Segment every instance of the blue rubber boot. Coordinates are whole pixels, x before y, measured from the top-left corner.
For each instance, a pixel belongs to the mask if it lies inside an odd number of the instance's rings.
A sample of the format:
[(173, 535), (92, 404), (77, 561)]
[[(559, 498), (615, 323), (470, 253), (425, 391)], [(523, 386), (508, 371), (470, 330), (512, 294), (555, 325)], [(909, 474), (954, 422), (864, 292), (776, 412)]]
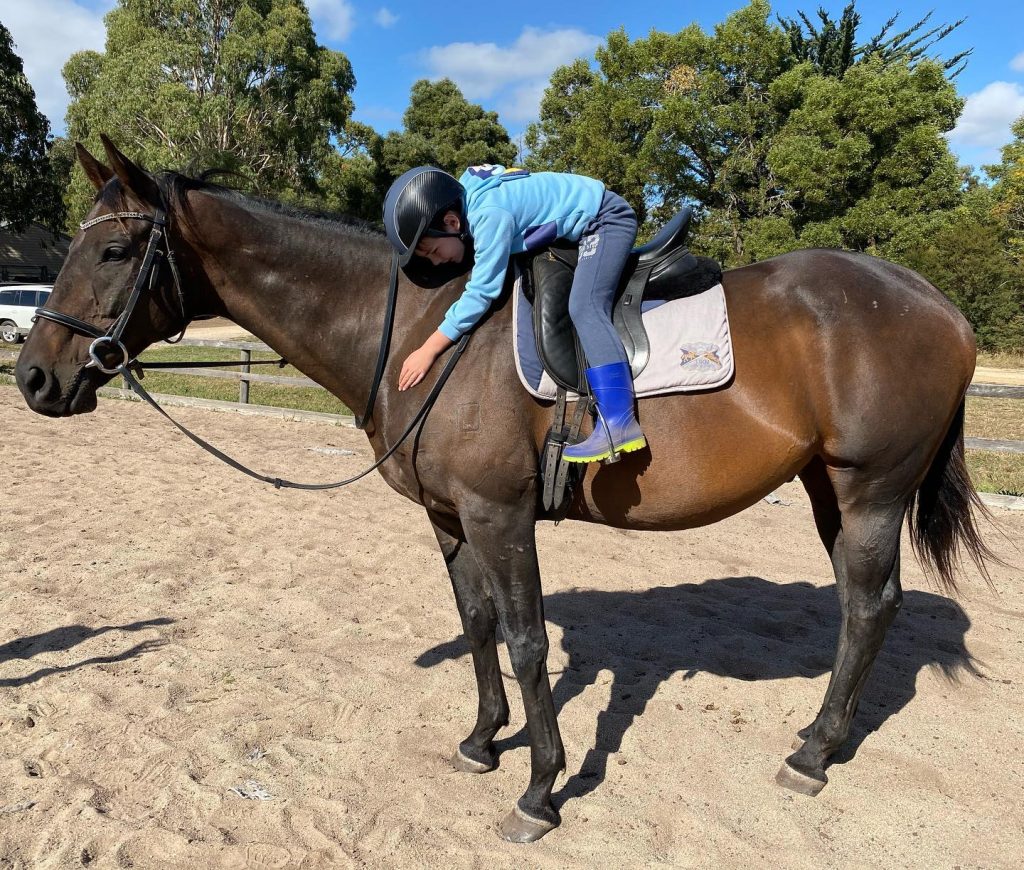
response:
[(583, 442), (565, 448), (563, 456), (567, 461), (584, 463), (609, 459), (618, 453), (636, 451), (646, 446), (646, 440), (634, 413), (635, 396), (629, 363), (621, 362), (586, 369), (587, 378), (596, 401), (598, 416), (593, 433)]

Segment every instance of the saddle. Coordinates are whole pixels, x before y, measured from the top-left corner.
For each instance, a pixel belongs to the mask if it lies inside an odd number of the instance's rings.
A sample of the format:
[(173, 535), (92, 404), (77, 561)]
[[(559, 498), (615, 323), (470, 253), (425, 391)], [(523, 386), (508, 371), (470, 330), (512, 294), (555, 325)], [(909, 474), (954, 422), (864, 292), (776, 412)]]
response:
[[(584, 465), (566, 462), (561, 454), (566, 444), (578, 442), (583, 419), (592, 402), (578, 400), (571, 424), (566, 426), (566, 404), (569, 391), (585, 398), (591, 394), (584, 375), (588, 364), (569, 314), (569, 295), (578, 258), (578, 244), (558, 240), (547, 248), (517, 257), (516, 265), (523, 293), (533, 306), (533, 327), (540, 362), (558, 387), (553, 421), (541, 457), (541, 504), (557, 521), (565, 517), (572, 502), (572, 493), (584, 473)], [(696, 295), (721, 283), (721, 266), (714, 260), (695, 256), (683, 245), (693, 210), (685, 206), (648, 244), (634, 249), (627, 260), (614, 302), (613, 323), (625, 347), (634, 380), (644, 369), (650, 357), (650, 344), (642, 319), (643, 300), (671, 300)], [(617, 461), (617, 454), (607, 461)]]
[[(648, 244), (634, 249), (627, 260), (614, 302), (613, 323), (624, 345), (634, 380), (649, 361), (650, 346), (641, 316), (643, 300), (671, 300), (695, 295), (721, 283), (721, 268), (716, 261), (694, 255), (683, 245), (693, 209), (685, 206)], [(539, 357), (545, 369), (558, 387), (583, 395), (590, 394), (584, 374), (587, 363), (569, 315), (569, 295), (578, 258), (578, 244), (559, 240), (547, 248), (518, 257), (517, 268), (521, 277), (523, 293), (533, 306), (534, 333)]]

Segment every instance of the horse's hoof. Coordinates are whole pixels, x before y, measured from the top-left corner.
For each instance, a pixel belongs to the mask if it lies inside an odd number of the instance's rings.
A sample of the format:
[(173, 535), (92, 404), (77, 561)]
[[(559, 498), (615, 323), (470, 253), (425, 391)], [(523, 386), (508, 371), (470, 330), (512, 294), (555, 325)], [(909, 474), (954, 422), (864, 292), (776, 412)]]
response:
[(819, 777), (809, 775), (794, 768), (788, 762), (784, 762), (776, 777), (776, 782), (782, 786), (798, 793), (813, 797), (820, 793), (827, 783), (827, 776), (823, 773)]
[(499, 828), (500, 836), (507, 841), (517, 843), (533, 843), (558, 826), (559, 820), (550, 821), (530, 816), (525, 813), (516, 805), (513, 809), (501, 822)]
[(488, 763), (476, 760), (469, 757), (459, 748), (455, 752), (452, 758), (451, 762), (456, 771), (468, 773), (480, 774), (492, 771), (497, 766), (495, 760)]

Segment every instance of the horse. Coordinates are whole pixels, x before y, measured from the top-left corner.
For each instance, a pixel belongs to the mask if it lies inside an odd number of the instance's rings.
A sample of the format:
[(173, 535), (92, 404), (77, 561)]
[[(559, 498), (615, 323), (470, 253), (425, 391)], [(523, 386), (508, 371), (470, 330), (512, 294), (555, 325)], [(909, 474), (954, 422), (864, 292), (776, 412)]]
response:
[[(901, 602), (900, 539), (905, 517), (915, 553), (947, 591), (953, 591), (964, 551), (984, 571), (990, 555), (974, 517), (984, 510), (966, 471), (963, 438), (965, 396), (977, 358), (972, 329), (954, 305), (926, 280), (907, 268), (864, 254), (817, 248), (726, 271), (722, 278), (734, 340), (735, 376), (718, 390), (641, 399), (637, 408), (649, 446), (612, 464), (592, 464), (574, 492), (567, 518), (625, 529), (677, 531), (715, 522), (753, 505), (783, 483), (799, 477), (810, 499), (817, 532), (832, 562), (841, 609), (841, 623), (832, 675), (819, 712), (799, 734), (776, 779), (781, 785), (812, 796), (827, 783), (826, 764), (847, 737), (866, 678)], [(67, 316), (38, 322), (21, 351), (15, 377), (29, 408), (54, 418), (93, 411), (114, 367), (90, 364), (89, 338), (74, 322), (102, 330), (119, 321), (126, 358), (180, 332), (195, 316), (224, 316), (250, 331), (354, 410), (365, 406), (371, 390), (389, 279), (390, 247), (380, 231), (349, 218), (309, 213), (173, 172), (148, 173), (103, 137), (108, 167), (77, 144), (80, 165), (98, 193), (87, 220), (74, 239), (46, 307)], [(472, 658), (479, 698), (476, 723), (452, 755), (457, 770), (480, 774), (497, 767), (494, 737), (508, 722), (509, 708), (497, 655), (496, 628), (500, 625), (525, 709), (531, 756), (530, 783), (500, 824), (501, 836), (515, 842), (534, 842), (561, 823), (550, 792), (565, 763), (547, 669), (548, 644), (534, 527), (551, 518), (539, 498), (539, 458), (551, 420), (550, 404), (532, 398), (519, 382), (512, 354), (512, 293), (507, 289), (472, 334), (461, 359), (419, 429), (378, 470), (391, 488), (424, 508), (444, 558)], [(433, 291), (400, 280), (390, 354), (365, 430), (377, 458), (384, 457), (416, 414), (433, 376), (404, 393), (397, 389), (401, 361), (430, 334), (465, 286), (465, 276)], [(149, 291), (133, 298), (158, 214), (166, 215), (165, 246), (178, 268), (156, 270)]]

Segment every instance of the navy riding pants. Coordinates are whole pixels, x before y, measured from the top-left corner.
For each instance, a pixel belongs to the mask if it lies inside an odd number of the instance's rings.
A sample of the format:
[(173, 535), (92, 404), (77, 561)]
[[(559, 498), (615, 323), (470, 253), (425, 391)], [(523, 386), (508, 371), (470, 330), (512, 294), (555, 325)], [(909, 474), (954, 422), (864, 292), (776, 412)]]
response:
[(605, 191), (599, 212), (583, 232), (579, 241), (579, 258), (569, 296), (569, 313), (585, 353), (589, 368), (628, 360), (625, 350), (612, 322), (612, 311), (615, 294), (625, 265), (636, 239), (638, 223), (635, 212), (621, 196), (610, 191)]

